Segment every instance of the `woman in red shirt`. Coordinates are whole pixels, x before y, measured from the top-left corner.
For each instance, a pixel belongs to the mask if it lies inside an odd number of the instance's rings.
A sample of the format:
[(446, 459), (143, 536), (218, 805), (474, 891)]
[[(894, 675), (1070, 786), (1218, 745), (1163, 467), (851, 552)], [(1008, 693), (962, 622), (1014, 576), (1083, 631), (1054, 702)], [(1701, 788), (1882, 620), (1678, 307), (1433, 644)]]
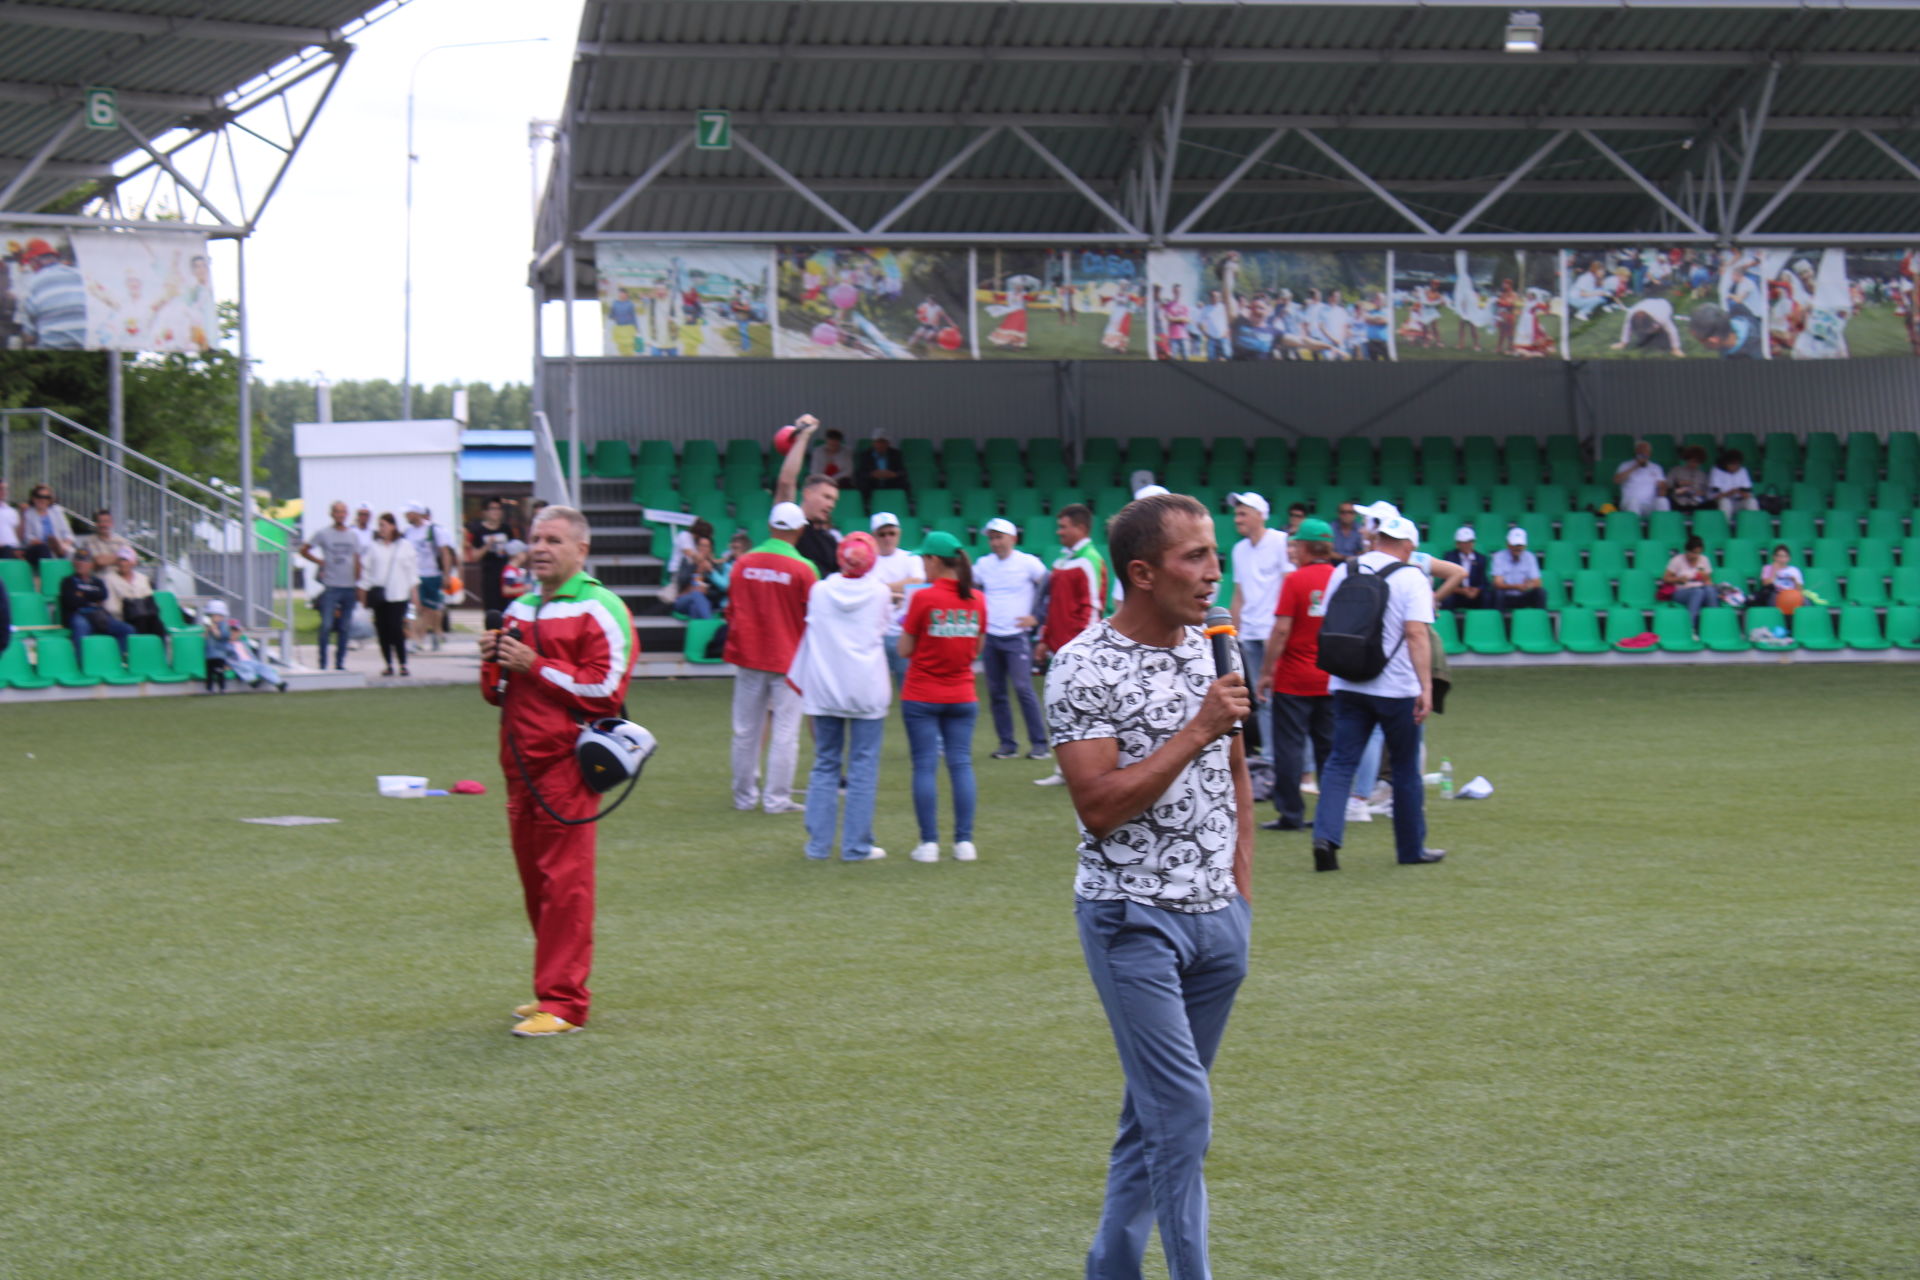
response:
[(921, 839), (910, 855), (916, 862), (938, 861), (937, 772), (940, 755), (945, 755), (955, 811), (954, 858), (971, 862), (977, 855), (971, 836), (977, 796), (970, 751), (979, 704), (972, 667), (983, 641), (986, 619), (984, 597), (975, 589), (969, 558), (953, 535), (937, 530), (928, 534), (917, 552), (925, 566), (927, 585), (911, 594), (899, 642), (899, 654), (910, 661), (901, 691), (903, 720), (908, 735), (913, 774), (913, 798)]

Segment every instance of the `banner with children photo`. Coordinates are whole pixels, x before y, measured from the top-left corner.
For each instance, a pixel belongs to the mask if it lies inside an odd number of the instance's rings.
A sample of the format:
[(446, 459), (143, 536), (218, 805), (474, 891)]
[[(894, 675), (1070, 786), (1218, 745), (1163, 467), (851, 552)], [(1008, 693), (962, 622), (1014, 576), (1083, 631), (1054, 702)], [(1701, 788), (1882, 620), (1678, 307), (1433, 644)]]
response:
[(1143, 358), (1148, 354), (1145, 303), (1145, 259), (1141, 251), (1121, 248), (1035, 249), (996, 247), (978, 249), (975, 262), (974, 318), (982, 358), (1022, 357), (1061, 359)]
[(1154, 323), (1155, 358), (1191, 361), (1262, 360), (1354, 361), (1391, 359), (1391, 312), (1387, 297), (1387, 255), (1376, 252), (1302, 252), (1260, 249), (1161, 250), (1149, 254), (1150, 306)]
[(1914, 301), (1920, 250), (1851, 250), (1831, 248), (1766, 251), (1761, 265), (1768, 292), (1768, 341), (1773, 358), (1803, 360), (1920, 354), (1920, 323), (1916, 323)]
[(1767, 329), (1769, 312), (1766, 272), (1777, 251), (1639, 246), (1562, 252), (1568, 327), (1567, 356), (1572, 359), (1716, 357), (1742, 359), (1768, 359)]
[(148, 233), (21, 228), (10, 232), (5, 247), (5, 273), (0, 282), (0, 349), (76, 349), (191, 354), (207, 352), (219, 338), (218, 317), (205, 235), (185, 233)]
[(783, 358), (844, 359), (968, 359), (972, 355), (967, 302), (970, 253), (965, 250), (950, 251), (882, 248), (781, 246), (777, 254), (778, 312), (778, 355)]
[(604, 355), (641, 357), (772, 357), (771, 304), (772, 252), (769, 247), (689, 248), (599, 241), (596, 247), (597, 291), (602, 310)]
[(1550, 251), (1395, 251), (1392, 256), (1395, 359), (1561, 358), (1564, 323), (1557, 254)]

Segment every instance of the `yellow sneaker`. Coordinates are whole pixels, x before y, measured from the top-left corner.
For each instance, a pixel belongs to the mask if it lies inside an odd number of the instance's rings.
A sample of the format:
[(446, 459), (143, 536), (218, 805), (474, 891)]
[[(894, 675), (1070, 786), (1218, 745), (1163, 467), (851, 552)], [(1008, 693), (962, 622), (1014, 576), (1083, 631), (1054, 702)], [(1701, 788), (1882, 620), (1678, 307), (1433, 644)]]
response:
[(523, 1004), (516, 1006), (512, 1012), (511, 1016), (518, 1020), (524, 1020), (532, 1017), (541, 1012), (541, 1007), (537, 1001)]
[(512, 1027), (512, 1035), (523, 1037), (542, 1037), (580, 1031), (582, 1027), (572, 1024), (550, 1013), (543, 1011), (538, 1011)]

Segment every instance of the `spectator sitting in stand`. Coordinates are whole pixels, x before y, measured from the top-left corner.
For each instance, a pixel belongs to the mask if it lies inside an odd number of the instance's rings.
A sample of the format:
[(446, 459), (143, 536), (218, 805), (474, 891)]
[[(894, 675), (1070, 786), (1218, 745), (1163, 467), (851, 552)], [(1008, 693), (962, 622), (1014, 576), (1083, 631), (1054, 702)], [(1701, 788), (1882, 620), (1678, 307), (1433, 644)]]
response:
[(114, 532), (114, 517), (110, 510), (102, 509), (94, 513), (93, 519), (94, 533), (79, 540), (79, 546), (87, 551), (93, 557), (96, 567), (105, 574), (118, 565), (123, 552), (133, 550), (131, 542)]
[(1351, 501), (1343, 501), (1339, 505), (1333, 530), (1331, 563), (1338, 565), (1359, 556), (1366, 550), (1364, 532), (1358, 521), (1355, 504)]
[(1456, 529), (1454, 536), (1455, 547), (1441, 557), (1445, 561), (1459, 565), (1466, 575), (1458, 590), (1436, 601), (1445, 609), (1463, 610), (1488, 606), (1492, 592), (1487, 558), (1476, 550), (1477, 533), (1471, 526), (1462, 526)]
[(38, 565), (44, 558), (67, 558), (75, 547), (74, 537), (66, 512), (56, 503), (52, 487), (41, 483), (30, 490), (28, 503), (22, 514), (22, 542), (25, 556), (38, 574)]
[(1687, 512), (1709, 505), (1709, 474), (1704, 465), (1706, 455), (1704, 449), (1698, 446), (1687, 446), (1680, 451), (1682, 462), (1668, 473), (1666, 477), (1668, 503), (1673, 510)]
[(1708, 479), (1709, 497), (1732, 522), (1737, 511), (1759, 509), (1752, 491), (1752, 477), (1745, 464), (1743, 453), (1735, 448), (1723, 452)]
[(870, 501), (873, 490), (891, 488), (904, 489), (908, 487), (903, 458), (898, 449), (894, 447), (887, 433), (883, 430), (875, 432), (869, 447), (858, 457), (854, 480), (865, 498)]
[(713, 577), (716, 567), (711, 529), (709, 525), (707, 532), (696, 534), (694, 549), (683, 560), (674, 580), (676, 592), (671, 611), (677, 616), (690, 619), (708, 619), (718, 614), (719, 594), (713, 587)]
[(229, 617), (225, 603), (217, 599), (208, 602), (204, 609), (204, 627), (207, 634), (206, 651), (208, 661), (206, 687), (211, 693), (217, 677), (220, 691), (225, 692), (225, 674), (230, 674), (253, 687), (272, 683), (281, 693), (287, 690), (287, 682), (269, 665), (260, 659), (239, 624)]
[(811, 472), (831, 477), (838, 484), (852, 480), (853, 462), (850, 450), (845, 447), (843, 434), (837, 429), (828, 429), (823, 436), (823, 441), (813, 452), (810, 467)]
[(164, 636), (165, 630), (152, 599), (153, 588), (149, 579), (138, 567), (137, 555), (131, 546), (123, 547), (112, 567), (102, 578), (109, 593), (105, 608), (113, 616), (133, 628), (135, 632)]
[(1503, 612), (1518, 608), (1544, 608), (1546, 603), (1538, 559), (1528, 550), (1526, 530), (1516, 527), (1508, 531), (1505, 550), (1494, 555), (1490, 569), (1494, 603)]
[(1800, 568), (1792, 563), (1792, 552), (1786, 544), (1778, 544), (1773, 550), (1772, 557), (1761, 573), (1761, 586), (1755, 600), (1757, 604), (1770, 604), (1789, 617), (1805, 602), (1805, 587), (1804, 576)]
[(58, 599), (62, 625), (70, 629), (76, 653), (80, 650), (85, 637), (96, 632), (113, 635), (124, 655), (128, 647), (127, 640), (134, 632), (133, 628), (110, 613), (107, 608), (108, 589), (104, 581), (96, 575), (92, 555), (79, 549), (73, 556), (73, 573), (60, 584)]
[(1652, 511), (1669, 509), (1667, 480), (1665, 470), (1651, 458), (1651, 444), (1645, 440), (1637, 440), (1634, 455), (1616, 469), (1614, 480), (1620, 488), (1619, 509), (1643, 516)]
[(1688, 537), (1682, 552), (1670, 559), (1662, 578), (1662, 585), (1672, 588), (1671, 599), (1688, 609), (1692, 625), (1697, 634), (1700, 611), (1717, 603), (1717, 592), (1712, 580), (1713, 564), (1705, 552), (1703, 540), (1699, 536)]

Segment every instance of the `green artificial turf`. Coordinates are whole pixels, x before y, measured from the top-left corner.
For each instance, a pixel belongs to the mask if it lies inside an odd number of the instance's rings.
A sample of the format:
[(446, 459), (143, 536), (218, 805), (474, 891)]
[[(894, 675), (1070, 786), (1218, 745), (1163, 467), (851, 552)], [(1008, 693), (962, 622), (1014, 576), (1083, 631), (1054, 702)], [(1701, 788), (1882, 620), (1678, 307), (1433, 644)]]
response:
[[(878, 865), (805, 862), (798, 817), (734, 813), (727, 800), (727, 681), (636, 685), (631, 708), (663, 741), (639, 793), (602, 832), (595, 1018), (586, 1034), (536, 1042), (510, 1038), (508, 1008), (528, 996), (529, 941), (504, 835), (491, 712), (462, 689), (8, 705), (0, 762), (0, 945), (10, 1004), (0, 1083), (9, 1123), (0, 1193), (0, 1276), (24, 1278), (653, 1277), (1074, 1277), (1095, 1218), (1121, 1077), (1073, 935), (1068, 796), (1029, 785), (1045, 764), (991, 761), (983, 725), (978, 864), (914, 865), (903, 733), (889, 725), (877, 835), (894, 855)], [(1463, 671), (1431, 746), (1497, 793), (1435, 810), (1431, 840), (1453, 852), (1438, 868), (1394, 867), (1388, 823), (1351, 828), (1340, 874), (1313, 875), (1303, 836), (1259, 834), (1254, 962), (1214, 1075), (1218, 1114), (1210, 1169), (1217, 1276), (1371, 1280), (1884, 1277), (1920, 1275), (1914, 1034), (1919, 876), (1910, 774), (1920, 747), (1920, 666)], [(383, 801), (372, 778), (391, 771), (487, 781), (487, 797)], [(278, 830), (237, 820), (281, 813), (338, 818), (338, 825)]]

